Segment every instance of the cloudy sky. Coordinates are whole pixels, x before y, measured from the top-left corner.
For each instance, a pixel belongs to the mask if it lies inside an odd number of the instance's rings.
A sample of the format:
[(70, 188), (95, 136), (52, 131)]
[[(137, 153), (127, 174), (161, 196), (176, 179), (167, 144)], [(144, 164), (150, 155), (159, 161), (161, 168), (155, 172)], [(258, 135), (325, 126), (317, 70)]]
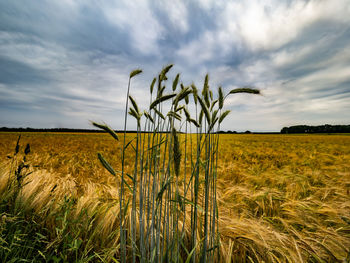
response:
[(189, 1), (95, 0), (60, 0), (54, 1), (0, 0), (0, 127), (46, 127), (91, 128), (89, 120), (106, 122), (116, 129), (122, 129), (123, 110), (129, 73), (136, 68), (142, 68), (144, 72), (133, 80), (131, 94), (145, 107), (149, 99), (148, 95), (149, 85), (155, 75), (167, 64), (174, 63), (170, 80), (178, 71), (185, 86), (194, 83), (201, 88), (206, 73), (210, 74), (210, 86), (215, 90), (220, 84), (226, 92), (234, 88), (251, 84), (261, 89), (263, 96), (241, 95), (229, 97), (226, 107), (232, 111), (223, 128), (227, 130), (278, 131), (284, 126), (303, 124), (350, 124), (350, 0), (279, 0)]

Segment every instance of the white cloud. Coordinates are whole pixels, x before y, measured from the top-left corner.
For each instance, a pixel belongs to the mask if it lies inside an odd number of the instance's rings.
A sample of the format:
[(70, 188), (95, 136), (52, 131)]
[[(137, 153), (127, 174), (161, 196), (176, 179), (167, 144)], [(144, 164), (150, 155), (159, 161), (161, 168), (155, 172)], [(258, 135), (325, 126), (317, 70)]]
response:
[(188, 15), (187, 8), (184, 3), (183, 1), (170, 1), (162, 0), (158, 2), (158, 4), (160, 8), (166, 15), (171, 22), (173, 26), (179, 30), (183, 33), (187, 33), (189, 29), (188, 20)]
[(225, 9), (225, 17), (228, 30), (232, 27), (232, 19), (236, 20), (236, 25), (235, 29), (232, 33), (239, 34), (244, 42), (253, 50), (269, 50), (277, 48), (295, 39), (305, 28), (318, 21), (334, 21), (344, 23), (350, 23), (350, 6), (348, 0), (315, 0), (306, 2), (301, 0), (292, 2), (289, 4), (285, 2), (272, 0), (268, 1), (249, 0), (240, 2), (229, 3)]
[(185, 60), (189, 63), (193, 65), (199, 65), (208, 61), (212, 60), (216, 55), (218, 56), (217, 52), (219, 52), (217, 49), (217, 40), (214, 35), (215, 33), (210, 31), (206, 31), (206, 32), (202, 34), (200, 38), (195, 40), (188, 44), (186, 44), (178, 50), (177, 50), (176, 54)]
[(319, 88), (328, 86), (330, 88), (335, 84), (340, 83), (338, 82), (350, 81), (350, 65), (346, 66), (346, 67), (335, 65), (330, 68), (325, 68), (321, 70), (319, 70), (307, 75), (307, 76), (303, 77), (298, 80), (299, 83), (304, 84), (312, 85), (313, 87), (317, 86)]
[(201, 8), (207, 10), (205, 11), (209, 11), (214, 9), (223, 8), (227, 2), (228, 1), (224, 1), (206, 0), (197, 0), (198, 3)]
[(130, 35), (132, 40), (130, 44), (138, 51), (144, 54), (151, 54), (156, 55), (159, 51), (157, 41), (161, 39), (164, 28), (162, 27), (154, 16), (147, 1), (140, 0), (130, 1), (127, 0), (123, 1), (119, 1), (104, 8), (103, 11), (109, 22), (120, 28)]
[(58, 45), (48, 42), (43, 41), (39, 38), (33, 36), (29, 37), (21, 33), (11, 33), (0, 31), (0, 52), (2, 56), (15, 61), (29, 65), (31, 67), (38, 69), (55, 69), (59, 65), (61, 60), (67, 59), (67, 55), (62, 47)]
[(236, 11), (239, 15), (238, 21), (239, 33), (246, 44), (250, 46), (253, 49), (269, 49), (278, 47), (295, 38), (302, 28), (304, 26), (311, 22), (311, 14), (312, 12), (308, 5), (301, 2), (297, 2), (288, 7), (282, 4), (270, 3), (270, 5), (265, 5), (261, 2), (255, 1), (245, 1), (244, 4), (238, 5)]
[(302, 104), (298, 110), (301, 111), (305, 111), (310, 113), (314, 113), (313, 112), (318, 114), (323, 113), (336, 113), (343, 110), (347, 108), (348, 110), (350, 107), (350, 103), (347, 99), (341, 98), (340, 99), (338, 95), (337, 96), (324, 98), (311, 99), (306, 103)]
[(345, 24), (350, 22), (350, 6), (348, 0), (337, 0), (333, 1), (327, 0), (314, 0), (306, 2), (302, 0), (292, 1), (289, 5), (287, 2), (276, 0), (263, 1), (255, 0), (229, 2), (227, 1), (200, 1), (201, 6), (209, 13), (216, 10), (214, 21), (217, 27), (216, 30), (204, 31), (201, 35), (194, 39), (190, 43), (186, 43), (178, 50), (177, 54), (187, 59), (188, 62), (198, 64), (211, 60), (224, 57), (231, 53), (235, 49), (239, 51), (249, 47), (251, 51), (256, 52), (263, 50), (275, 50), (280, 47), (297, 39), (303, 31), (311, 25), (321, 21), (335, 22)]

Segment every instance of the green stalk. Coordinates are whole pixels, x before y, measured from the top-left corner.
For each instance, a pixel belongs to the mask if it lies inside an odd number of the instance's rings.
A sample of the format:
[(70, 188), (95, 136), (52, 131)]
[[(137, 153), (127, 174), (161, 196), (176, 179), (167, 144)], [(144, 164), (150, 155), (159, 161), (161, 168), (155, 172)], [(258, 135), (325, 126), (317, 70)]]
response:
[(206, 140), (205, 153), (206, 158), (205, 173), (205, 179), (204, 183), (205, 183), (204, 204), (205, 208), (204, 215), (204, 235), (203, 246), (201, 254), (201, 261), (199, 262), (203, 263), (206, 262), (207, 247), (208, 241), (208, 219), (209, 199), (209, 175), (210, 155), (211, 148), (210, 141), (210, 135), (209, 137), (204, 140)]
[(124, 136), (123, 140), (122, 159), (122, 171), (121, 180), (120, 195), (119, 199), (120, 209), (120, 239), (121, 245), (120, 243), (121, 253), (121, 261), (122, 263), (126, 262), (126, 242), (124, 234), (124, 198), (124, 176), (125, 158), (125, 154), (126, 134), (127, 117), (128, 111), (128, 103), (129, 99), (130, 85), (131, 77), (129, 77), (127, 93), (126, 105), (124, 121)]
[[(196, 145), (197, 150), (196, 159), (195, 172), (194, 193), (194, 210), (192, 234), (192, 248), (194, 248), (193, 254), (192, 258), (194, 263), (196, 262), (196, 248), (197, 244), (196, 235), (197, 231), (198, 211), (197, 207), (198, 207), (199, 184), (199, 165), (200, 161), (201, 145), (201, 134), (202, 130), (201, 127), (197, 127), (197, 131), (196, 135), (197, 139), (197, 147)], [(197, 107), (197, 103), (196, 106), (196, 120), (198, 123)]]

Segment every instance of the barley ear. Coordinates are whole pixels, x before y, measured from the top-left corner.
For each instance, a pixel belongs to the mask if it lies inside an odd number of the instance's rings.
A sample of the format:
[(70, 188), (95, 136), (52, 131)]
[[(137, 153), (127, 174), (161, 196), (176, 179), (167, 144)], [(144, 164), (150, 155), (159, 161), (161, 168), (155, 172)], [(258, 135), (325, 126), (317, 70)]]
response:
[(160, 81), (166, 80), (167, 79), (166, 75), (168, 72), (173, 66), (173, 64), (171, 64), (169, 65), (164, 68), (163, 69), (160, 74), (159, 77)]
[(209, 83), (208, 85), (209, 80), (209, 76), (210, 75), (206, 74), (204, 82), (203, 90), (202, 91), (202, 95), (205, 96), (205, 93), (209, 91)]
[(192, 92), (194, 101), (197, 106), (198, 91), (198, 90), (194, 84), (191, 85), (192, 89)]
[(20, 145), (19, 144), (21, 136), (22, 135), (19, 135), (16, 145), (15, 150), (15, 154), (13, 155), (17, 155), (19, 151)]
[(133, 70), (130, 74), (130, 78), (132, 78), (137, 75), (143, 72), (142, 71), (141, 69), (135, 69), (137, 70)]
[(174, 147), (173, 148), (173, 153), (174, 167), (175, 175), (178, 177), (180, 169), (181, 157), (180, 145), (178, 136), (177, 132), (175, 128), (174, 127), (172, 131)]
[(182, 90), (179, 92), (174, 100), (174, 104), (175, 106), (179, 103), (178, 102), (187, 97), (192, 91), (191, 92), (190, 88), (186, 87), (188, 88), (184, 88), (182, 85)]
[(134, 109), (133, 108), (129, 108), (129, 112), (127, 112), (137, 120), (138, 127), (140, 125), (140, 121), (142, 114), (138, 112)]
[(211, 119), (210, 116), (209, 111), (206, 105), (200, 97), (198, 97), (198, 100), (204, 113), (204, 114), (206, 117), (208, 124), (209, 124)]
[(28, 142), (27, 144), (24, 151), (25, 155), (29, 154), (30, 152), (30, 146)]
[(172, 89), (174, 92), (176, 90), (178, 83), (180, 75), (181, 74), (177, 74), (173, 82)]
[(140, 112), (138, 106), (136, 102), (131, 95), (130, 97), (129, 95), (129, 98), (135, 110), (139, 115)]
[(157, 94), (157, 98), (159, 98), (163, 96), (163, 93), (166, 87), (164, 86), (162, 86), (162, 87), (158, 89)]
[(241, 88), (237, 88), (230, 91), (229, 94), (242, 93), (259, 94), (260, 94), (260, 90), (257, 89), (253, 87), (249, 86), (245, 86)]
[(221, 85), (218, 89), (218, 93), (219, 99), (218, 97), (219, 103), (219, 109), (222, 109), (224, 104), (224, 97)]
[(202, 93), (202, 95), (207, 106), (208, 108), (210, 104), (209, 99), (209, 83), (208, 85), (209, 80), (209, 76), (210, 75), (206, 74), (203, 88)]
[(203, 115), (204, 115), (204, 111), (201, 109), (198, 119), (199, 125), (200, 127), (202, 125)]
[(154, 78), (150, 86), (150, 91), (151, 95), (153, 92), (154, 86), (156, 82), (156, 78)]

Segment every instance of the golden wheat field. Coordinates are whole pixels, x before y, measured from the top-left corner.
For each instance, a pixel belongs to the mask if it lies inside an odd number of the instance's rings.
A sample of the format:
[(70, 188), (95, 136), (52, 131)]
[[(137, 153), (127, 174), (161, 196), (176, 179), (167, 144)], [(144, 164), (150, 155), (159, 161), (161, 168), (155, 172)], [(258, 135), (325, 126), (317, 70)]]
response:
[[(350, 258), (350, 135), (289, 135), (221, 134), (220, 139), (218, 162), (217, 197), (218, 203), (220, 242), (219, 255), (216, 260), (222, 262), (349, 262)], [(120, 144), (108, 135), (96, 133), (22, 133), (21, 143), (22, 148), (29, 142), (31, 151), (27, 158), (32, 173), (27, 176), (19, 198), (23, 205), (22, 209), (36, 215), (38, 223), (50, 231), (53, 239), (60, 235), (55, 229), (55, 210), (60, 209), (60, 204), (66, 199), (74, 200), (72, 211), (68, 216), (72, 222), (79, 217), (79, 223), (72, 225), (70, 231), (75, 232), (87, 253), (92, 250), (99, 252), (103, 251), (105, 256), (101, 261), (109, 262), (118, 249), (118, 186), (119, 178), (113, 176), (103, 168), (97, 157), (98, 152), (102, 153), (115, 169), (119, 169), (121, 155)], [(0, 133), (0, 159), (2, 163), (0, 173), (0, 194), (4, 195), (4, 187), (15, 164), (7, 156), (13, 154), (19, 133)], [(132, 171), (133, 153), (130, 148), (126, 158), (126, 169)], [(93, 218), (93, 222), (85, 225), (81, 210), (86, 218)], [(186, 228), (191, 224), (182, 222)], [(186, 229), (187, 234), (191, 233), (191, 229)], [(128, 134), (129, 139), (136, 135)]]

